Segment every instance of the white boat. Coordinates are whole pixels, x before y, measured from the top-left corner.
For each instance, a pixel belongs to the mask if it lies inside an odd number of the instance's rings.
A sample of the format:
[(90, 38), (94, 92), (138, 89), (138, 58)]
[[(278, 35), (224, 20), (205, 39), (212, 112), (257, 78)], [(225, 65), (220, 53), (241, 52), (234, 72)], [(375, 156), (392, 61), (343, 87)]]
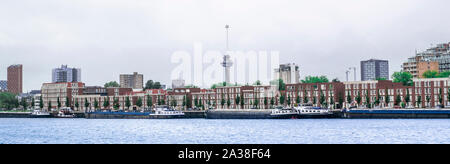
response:
[(36, 110), (33, 111), (30, 116), (33, 118), (47, 118), (51, 117), (51, 114), (49, 112), (36, 109)]
[(183, 118), (185, 116), (184, 112), (172, 109), (170, 107), (166, 106), (159, 106), (155, 108), (154, 113), (152, 113), (150, 114), (151, 118), (159, 118), (163, 119), (176, 118)]
[(329, 116), (330, 112), (329, 109), (319, 108), (321, 107), (315, 107), (310, 104), (303, 104), (299, 106), (294, 108), (298, 113), (300, 117), (313, 118), (317, 117), (320, 118)]
[(275, 109), (271, 110), (271, 112), (270, 116), (273, 118), (285, 119), (288, 118), (296, 118), (298, 114), (299, 113), (295, 110), (289, 109)]
[(57, 115), (58, 118), (74, 118), (77, 116), (74, 114), (67, 113), (63, 111), (59, 111)]

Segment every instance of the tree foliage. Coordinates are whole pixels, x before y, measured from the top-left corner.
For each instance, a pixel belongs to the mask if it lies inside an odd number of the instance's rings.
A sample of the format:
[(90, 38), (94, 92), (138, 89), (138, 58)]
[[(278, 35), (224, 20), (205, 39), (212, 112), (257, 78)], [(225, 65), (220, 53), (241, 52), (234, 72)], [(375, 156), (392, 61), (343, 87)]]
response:
[(393, 76), (392, 74), (393, 82), (397, 83), (401, 83), (406, 86), (412, 86), (413, 84), (413, 80), (412, 82), (413, 75), (412, 77), (411, 73), (407, 72), (394, 72)]
[(112, 82), (105, 83), (104, 86), (105, 88), (112, 87), (120, 87), (120, 85), (115, 81), (110, 81)]
[(327, 77), (325, 76), (306, 76), (304, 80), (301, 80), (302, 83), (328, 83), (329, 81)]

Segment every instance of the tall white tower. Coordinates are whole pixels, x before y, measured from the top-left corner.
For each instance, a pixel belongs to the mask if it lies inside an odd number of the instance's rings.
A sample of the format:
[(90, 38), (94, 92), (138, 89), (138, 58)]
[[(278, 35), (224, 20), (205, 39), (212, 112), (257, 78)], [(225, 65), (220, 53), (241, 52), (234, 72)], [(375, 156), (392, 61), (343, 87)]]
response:
[(230, 55), (228, 54), (229, 50), (228, 41), (228, 35), (229, 25), (227, 25), (225, 26), (226, 30), (226, 50), (225, 54), (223, 58), (223, 62), (221, 63), (224, 68), (224, 80), (226, 83), (230, 83), (230, 68), (231, 68), (233, 64), (230, 58)]

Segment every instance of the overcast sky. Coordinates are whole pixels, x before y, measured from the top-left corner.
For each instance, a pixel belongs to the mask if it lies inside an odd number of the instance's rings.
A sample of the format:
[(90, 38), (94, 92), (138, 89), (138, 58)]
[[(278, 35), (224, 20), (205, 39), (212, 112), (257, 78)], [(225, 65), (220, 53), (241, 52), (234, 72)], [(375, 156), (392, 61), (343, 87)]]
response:
[(415, 50), (424, 50), (431, 45), (450, 41), (450, 13), (448, 0), (300, 0), (220, 0), (173, 1), (131, 0), (0, 0), (0, 79), (6, 79), (6, 67), (12, 64), (24, 64), (24, 92), (34, 89), (40, 89), (42, 83), (51, 81), (51, 69), (64, 64), (82, 69), (82, 78), (86, 85), (102, 85), (108, 81), (119, 81), (119, 74), (137, 71), (144, 74), (145, 81), (151, 79), (170, 85), (170, 71), (176, 66), (169, 61), (173, 52), (181, 50), (192, 51), (194, 42), (201, 42), (205, 50), (222, 50), (225, 46), (224, 24), (232, 26), (230, 34), (230, 48), (234, 50), (255, 50), (280, 51), (280, 63), (291, 62), (299, 63), (302, 78), (306, 75), (327, 75), (330, 79), (338, 77), (341, 81), (345, 81), (345, 70), (352, 66), (359, 66), (359, 61), (374, 58), (389, 60), (391, 73), (400, 70), (401, 63), (414, 54)]

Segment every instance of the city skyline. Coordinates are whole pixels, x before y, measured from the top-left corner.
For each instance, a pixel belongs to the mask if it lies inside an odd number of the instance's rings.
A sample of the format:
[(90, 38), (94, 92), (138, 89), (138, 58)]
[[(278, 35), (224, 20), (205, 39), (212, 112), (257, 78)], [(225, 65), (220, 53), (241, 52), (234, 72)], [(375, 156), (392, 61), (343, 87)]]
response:
[[(441, 21), (434, 15), (449, 15), (450, 11), (444, 10), (448, 1), (396, 1), (342, 1), (338, 2), (326, 1), (328, 5), (323, 5), (319, 2), (262, 1), (259, 8), (251, 8), (254, 2), (248, 1), (237, 6), (237, 2), (197, 1), (193, 3), (181, 2), (174, 4), (162, 1), (136, 2), (117, 1), (113, 2), (99, 1), (55, 2), (45, 1), (38, 2), (20, 0), (12, 2), (1, 2), (0, 9), (0, 18), (6, 21), (0, 22), (0, 80), (6, 80), (6, 67), (15, 64), (23, 64), (23, 92), (40, 89), (42, 83), (50, 82), (52, 68), (67, 64), (83, 69), (83, 82), (89, 85), (101, 85), (110, 81), (119, 81), (119, 74), (138, 72), (145, 76), (144, 82), (151, 79), (168, 85), (172, 82), (168, 74), (176, 65), (170, 63), (170, 55), (177, 50), (192, 51), (194, 42), (202, 42), (205, 50), (225, 50), (224, 24), (233, 25), (233, 31), (230, 36), (230, 50), (273, 50), (280, 51), (280, 63), (297, 63), (300, 67), (302, 78), (309, 75), (325, 75), (332, 79), (336, 77), (345, 82), (345, 71), (350, 67), (358, 67), (361, 60), (376, 58), (389, 60), (390, 74), (401, 69), (401, 64), (409, 57), (414, 55), (416, 50), (424, 50), (435, 44), (448, 42), (450, 23)], [(285, 11), (276, 13), (268, 12), (273, 7), (285, 8)], [(49, 4), (64, 9), (64, 12), (58, 9), (48, 8)], [(286, 15), (299, 15), (294, 17)]]

